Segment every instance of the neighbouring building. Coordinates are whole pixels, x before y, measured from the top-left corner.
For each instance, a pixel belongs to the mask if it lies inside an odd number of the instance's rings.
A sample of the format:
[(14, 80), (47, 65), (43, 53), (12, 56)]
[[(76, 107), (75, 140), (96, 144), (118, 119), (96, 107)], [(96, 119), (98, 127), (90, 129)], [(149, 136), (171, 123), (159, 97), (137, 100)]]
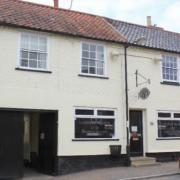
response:
[[(170, 32), (151, 25), (148, 18), (148, 26), (142, 26), (98, 16), (58, 8), (58, 1), (55, 0), (55, 7), (53, 7), (16, 0), (0, 0), (0, 95), (0, 178), (19, 177), (23, 176), (23, 166), (29, 166), (47, 174), (59, 175), (77, 171), (99, 167), (107, 167), (128, 165), (128, 156), (127, 145), (130, 141), (130, 156), (150, 156), (155, 157), (159, 160), (176, 159), (180, 153), (180, 95), (179, 91), (180, 79), (180, 37), (179, 33)], [(128, 106), (129, 117), (126, 116)], [(128, 84), (128, 89), (124, 88)], [(139, 38), (144, 42), (138, 41)]]

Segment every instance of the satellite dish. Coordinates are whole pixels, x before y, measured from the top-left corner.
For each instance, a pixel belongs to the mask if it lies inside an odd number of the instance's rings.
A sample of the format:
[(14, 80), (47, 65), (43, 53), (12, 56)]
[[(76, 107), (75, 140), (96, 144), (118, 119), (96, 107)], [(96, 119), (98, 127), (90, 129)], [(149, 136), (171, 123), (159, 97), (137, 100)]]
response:
[(145, 87), (146, 88), (142, 88), (138, 94), (138, 97), (142, 99), (143, 100), (147, 99), (148, 98), (150, 94), (150, 90), (149, 89)]

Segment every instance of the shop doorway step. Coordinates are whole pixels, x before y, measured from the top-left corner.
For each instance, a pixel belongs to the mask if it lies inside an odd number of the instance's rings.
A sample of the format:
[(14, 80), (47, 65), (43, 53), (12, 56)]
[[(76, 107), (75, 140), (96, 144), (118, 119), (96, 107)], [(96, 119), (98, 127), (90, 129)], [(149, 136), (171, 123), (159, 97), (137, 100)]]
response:
[(156, 162), (156, 158), (148, 157), (131, 157), (131, 166), (135, 167), (150, 166), (158, 165), (161, 163)]

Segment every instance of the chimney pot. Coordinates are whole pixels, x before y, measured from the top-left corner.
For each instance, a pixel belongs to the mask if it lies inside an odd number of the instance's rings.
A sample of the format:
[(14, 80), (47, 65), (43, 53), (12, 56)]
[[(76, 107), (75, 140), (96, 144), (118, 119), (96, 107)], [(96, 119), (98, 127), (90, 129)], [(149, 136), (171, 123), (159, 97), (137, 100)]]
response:
[(57, 8), (58, 10), (59, 6), (59, 0), (54, 0), (54, 8)]
[(152, 24), (151, 16), (147, 16), (147, 25), (148, 27), (153, 25)]

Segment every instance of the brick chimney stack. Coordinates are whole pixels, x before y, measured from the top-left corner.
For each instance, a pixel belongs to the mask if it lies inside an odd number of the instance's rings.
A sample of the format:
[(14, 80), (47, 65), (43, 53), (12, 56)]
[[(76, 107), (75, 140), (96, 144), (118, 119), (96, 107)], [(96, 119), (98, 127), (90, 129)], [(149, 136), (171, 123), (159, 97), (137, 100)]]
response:
[(147, 16), (147, 26), (150, 27), (152, 26), (152, 23), (151, 16)]
[(54, 8), (57, 8), (58, 10), (59, 6), (59, 0), (54, 0)]

